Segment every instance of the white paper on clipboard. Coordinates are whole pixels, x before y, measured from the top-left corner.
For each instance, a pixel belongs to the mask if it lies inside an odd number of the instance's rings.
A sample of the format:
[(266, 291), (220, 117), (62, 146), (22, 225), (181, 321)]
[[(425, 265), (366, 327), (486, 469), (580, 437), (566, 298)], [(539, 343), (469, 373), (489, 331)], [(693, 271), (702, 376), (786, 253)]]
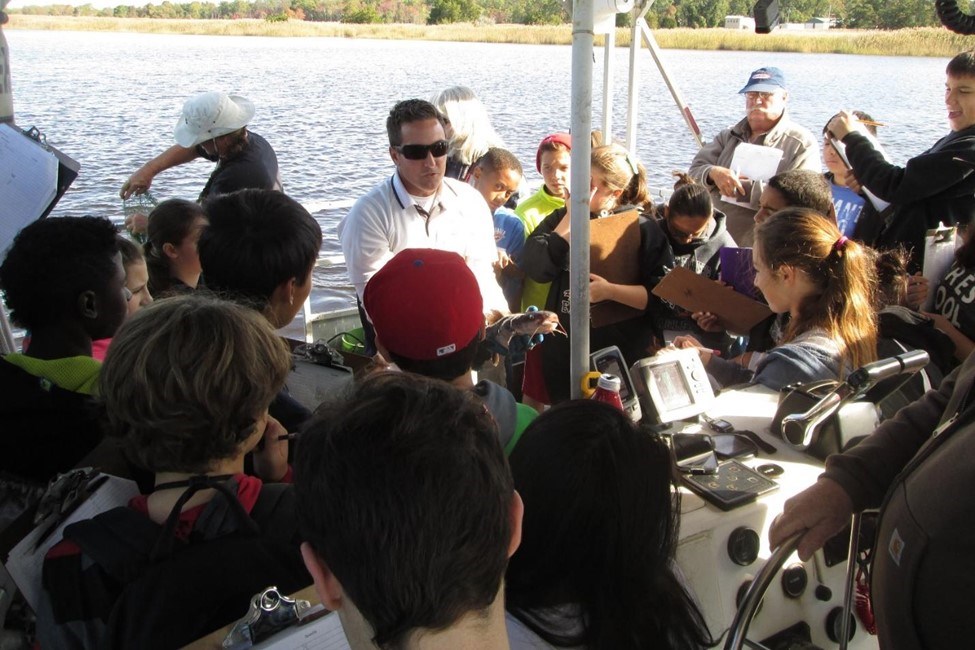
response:
[(935, 229), (931, 229), (926, 232), (922, 272), (923, 276), (928, 280), (928, 286), (932, 288), (928, 293), (927, 298), (921, 310), (930, 312), (933, 308), (936, 293), (934, 289), (939, 285), (951, 266), (957, 246), (956, 237), (956, 227), (942, 227)]
[[(754, 181), (766, 181), (776, 174), (785, 151), (776, 148), (748, 143), (741, 143), (735, 148), (729, 168), (739, 176)], [(749, 198), (722, 196), (723, 201), (754, 209), (750, 202)]]
[[(845, 151), (845, 145), (838, 139), (830, 135), (828, 140), (840, 157), (847, 169), (852, 169)], [(864, 186), (863, 191), (866, 196), (878, 213), (890, 206), (890, 203), (879, 198)], [(875, 150), (881, 153), (885, 161), (890, 162), (885, 150), (878, 140), (868, 131), (857, 131), (871, 142)]]
[(59, 164), (56, 155), (9, 124), (0, 122), (0, 203), (3, 207), (4, 218), (0, 222), (0, 261), (5, 255), (6, 249), (11, 245), (14, 238), (21, 229), (41, 216), (56, 196)]

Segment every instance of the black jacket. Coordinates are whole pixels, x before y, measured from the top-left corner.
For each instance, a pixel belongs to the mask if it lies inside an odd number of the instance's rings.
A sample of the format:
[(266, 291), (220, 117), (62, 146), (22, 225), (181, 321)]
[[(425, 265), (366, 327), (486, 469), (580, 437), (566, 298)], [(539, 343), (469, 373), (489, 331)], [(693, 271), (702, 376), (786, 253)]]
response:
[[(611, 345), (619, 347), (627, 363), (631, 364), (647, 355), (654, 336), (652, 311), (661, 307), (660, 301), (650, 292), (668, 270), (673, 268), (673, 255), (665, 235), (655, 220), (641, 216), (639, 220), (640, 238), (640, 283), (647, 288), (648, 304), (642, 315), (622, 322), (590, 330), (590, 350), (595, 351)], [(569, 315), (569, 243), (553, 231), (566, 213), (563, 208), (555, 211), (545, 218), (527, 239), (522, 255), (523, 268), (528, 276), (538, 282), (552, 282), (544, 309), (557, 313), (562, 327), (570, 331)], [(570, 346), (568, 336), (547, 336), (541, 347), (543, 373), (550, 398), (553, 404), (570, 398)], [(629, 206), (620, 210), (633, 209)]]
[(972, 165), (957, 161), (956, 157), (975, 163), (975, 126), (957, 132), (953, 132), (941, 139), (929, 150), (909, 160), (904, 168), (888, 163), (865, 136), (854, 131), (842, 139), (850, 162), (859, 183), (892, 205), (877, 241), (878, 247), (891, 248), (902, 242), (912, 252), (911, 272), (920, 271), (923, 256), (925, 231), (942, 223), (949, 225), (968, 222), (975, 213), (975, 169)]

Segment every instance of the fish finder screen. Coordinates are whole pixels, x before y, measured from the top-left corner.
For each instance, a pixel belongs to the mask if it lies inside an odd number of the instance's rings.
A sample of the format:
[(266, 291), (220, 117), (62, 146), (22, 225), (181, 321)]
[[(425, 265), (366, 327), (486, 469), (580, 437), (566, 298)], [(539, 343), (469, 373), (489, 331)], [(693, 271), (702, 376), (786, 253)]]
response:
[(621, 379), (620, 394), (621, 401), (626, 402), (632, 398), (629, 388), (629, 377), (627, 373), (621, 366), (617, 357), (613, 356), (607, 356), (600, 359), (597, 365), (600, 372), (613, 375)]
[(678, 363), (671, 363), (654, 367), (652, 371), (658, 390), (667, 410), (671, 410), (691, 405), (692, 401), (692, 396), (684, 380)]

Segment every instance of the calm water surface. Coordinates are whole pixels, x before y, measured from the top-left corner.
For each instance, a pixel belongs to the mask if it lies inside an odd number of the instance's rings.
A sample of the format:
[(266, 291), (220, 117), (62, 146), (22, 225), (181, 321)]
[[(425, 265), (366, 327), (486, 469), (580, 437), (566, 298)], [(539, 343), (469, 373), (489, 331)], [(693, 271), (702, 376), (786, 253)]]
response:
[[(431, 96), (444, 87), (460, 84), (473, 88), (487, 105), (495, 127), (524, 165), (530, 184), (541, 182), (533, 167), (536, 144), (547, 133), (567, 129), (570, 115), (571, 47), (311, 38), (222, 37), (113, 33), (39, 32), (8, 30), (17, 124), (38, 127), (51, 143), (81, 162), (81, 174), (53, 214), (99, 214), (119, 219), (122, 206), (116, 191), (131, 172), (172, 143), (172, 131), (186, 96), (210, 89), (245, 95), (258, 106), (251, 128), (265, 137), (277, 151), (286, 191), (304, 204), (323, 225), (325, 254), (341, 251), (334, 230), (346, 204), (392, 172), (383, 121), (391, 105), (402, 98)], [(783, 68), (791, 85), (790, 108), (793, 118), (816, 132), (839, 108), (859, 108), (888, 124), (879, 134), (897, 164), (922, 151), (948, 131), (943, 100), (945, 59), (664, 50), (663, 58), (707, 139), (740, 118), (744, 100), (737, 94), (751, 70), (768, 64)], [(686, 168), (697, 148), (647, 52), (641, 56), (641, 93), (638, 153), (656, 186), (670, 186), (670, 170)], [(159, 174), (152, 186), (157, 198), (196, 198), (213, 165), (199, 161)], [(346, 305), (351, 290), (341, 268), (316, 273), (316, 307)], [(616, 51), (615, 136), (625, 137), (626, 49)], [(595, 50), (593, 125), (600, 124), (603, 49)]]

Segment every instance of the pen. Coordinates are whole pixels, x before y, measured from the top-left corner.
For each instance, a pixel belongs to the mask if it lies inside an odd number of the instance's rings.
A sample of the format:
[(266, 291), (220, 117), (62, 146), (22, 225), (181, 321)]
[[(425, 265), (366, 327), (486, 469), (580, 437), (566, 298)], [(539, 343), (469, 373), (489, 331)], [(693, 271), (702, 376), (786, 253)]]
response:
[(287, 433), (289, 434), (279, 435), (277, 438), (278, 441), (291, 440), (296, 440), (298, 437), (298, 433)]
[(857, 121), (863, 124), (870, 126), (879, 127), (884, 127), (888, 124), (879, 122), (872, 120), (857, 118)]

